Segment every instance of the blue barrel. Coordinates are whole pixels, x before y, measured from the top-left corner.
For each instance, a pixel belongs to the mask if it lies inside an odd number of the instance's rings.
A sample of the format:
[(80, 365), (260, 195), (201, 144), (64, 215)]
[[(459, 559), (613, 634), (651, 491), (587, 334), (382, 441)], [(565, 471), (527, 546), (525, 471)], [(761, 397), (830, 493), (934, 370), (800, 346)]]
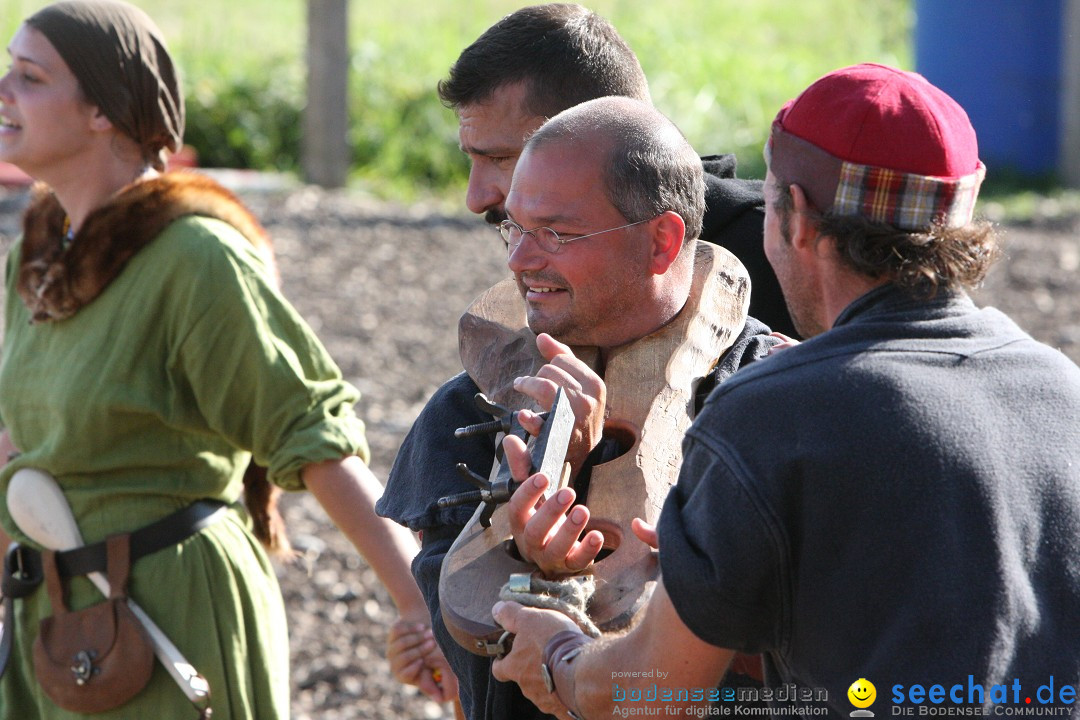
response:
[(1064, 0), (916, 0), (915, 69), (958, 101), (965, 108), (977, 133), (981, 157), (992, 173), (1007, 169), (1022, 175), (1035, 176), (1052, 174), (1056, 169), (1061, 132), (1059, 114), (1063, 57)]

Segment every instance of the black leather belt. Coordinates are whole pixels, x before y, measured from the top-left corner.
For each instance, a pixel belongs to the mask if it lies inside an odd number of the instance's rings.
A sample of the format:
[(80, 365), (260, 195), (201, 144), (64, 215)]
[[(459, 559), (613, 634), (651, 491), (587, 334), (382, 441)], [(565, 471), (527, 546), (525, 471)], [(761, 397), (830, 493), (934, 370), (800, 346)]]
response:
[[(204, 499), (195, 502), (157, 521), (132, 532), (130, 540), (130, 558), (132, 565), (140, 558), (179, 543), (214, 522), (227, 509), (227, 504), (221, 501)], [(61, 577), (70, 577), (106, 571), (106, 543), (102, 541), (70, 550), (57, 553), (56, 562)]]
[[(130, 560), (132, 564), (138, 559), (179, 543), (202, 530), (223, 516), (229, 505), (222, 501), (205, 499), (196, 501), (186, 507), (131, 533), (130, 542)], [(0, 638), (0, 677), (5, 672), (12, 645), (14, 616), (13, 600), (31, 595), (43, 581), (40, 551), (12, 542), (4, 559), (2, 579), (0, 585), (4, 598), (5, 613), (3, 634)], [(103, 541), (56, 553), (56, 564), (61, 577), (71, 577), (106, 571), (106, 543)]]

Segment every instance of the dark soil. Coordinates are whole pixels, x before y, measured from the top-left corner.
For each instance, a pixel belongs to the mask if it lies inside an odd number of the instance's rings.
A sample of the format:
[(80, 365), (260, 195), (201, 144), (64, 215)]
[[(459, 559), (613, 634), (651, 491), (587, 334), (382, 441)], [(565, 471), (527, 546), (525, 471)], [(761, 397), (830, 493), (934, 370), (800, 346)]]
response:
[[(286, 293), (322, 339), (348, 379), (364, 393), (358, 411), (367, 423), (374, 472), (385, 478), (401, 440), (432, 391), (460, 369), (456, 348), (456, 319), (474, 297), (505, 274), (504, 256), (496, 234), (473, 216), (443, 214), (427, 206), (403, 207), (374, 201), (356, 194), (305, 188), (292, 191), (244, 195), (274, 237)], [(284, 508), (294, 543), (305, 551), (304, 561), (278, 568), (290, 616), (293, 660), (293, 713), (295, 720), (354, 718), (451, 718), (452, 713), (391, 679), (384, 657), (386, 632), (395, 615), (392, 604), (371, 570), (327, 520), (319, 505), (306, 495), (288, 496)], [(1075, 361), (1080, 360), (1080, 243), (1077, 220), (1060, 218), (1004, 228), (1007, 253), (975, 300), (1001, 308), (1039, 340), (1058, 347)], [(24, 193), (0, 191), (0, 247), (4, 252), (16, 233)]]

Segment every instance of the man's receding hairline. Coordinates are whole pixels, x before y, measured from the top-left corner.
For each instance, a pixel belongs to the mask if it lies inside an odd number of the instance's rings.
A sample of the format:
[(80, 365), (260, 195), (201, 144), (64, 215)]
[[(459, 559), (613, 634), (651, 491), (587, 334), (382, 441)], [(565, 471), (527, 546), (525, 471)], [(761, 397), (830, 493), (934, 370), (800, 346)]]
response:
[(571, 121), (565, 122), (556, 119), (554, 126), (548, 121), (526, 136), (523, 147), (523, 154), (531, 151), (566, 147), (566, 146), (583, 148), (586, 152), (581, 155), (584, 159), (587, 153), (591, 153), (595, 159), (604, 160), (609, 157), (615, 144), (616, 137), (608, 127), (585, 124), (574, 117)]

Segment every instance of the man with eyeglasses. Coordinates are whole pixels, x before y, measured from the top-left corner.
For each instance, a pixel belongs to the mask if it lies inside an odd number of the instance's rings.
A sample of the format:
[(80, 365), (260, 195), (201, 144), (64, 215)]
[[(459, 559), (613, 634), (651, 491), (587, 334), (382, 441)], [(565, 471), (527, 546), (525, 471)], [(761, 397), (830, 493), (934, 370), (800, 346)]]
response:
[[(675, 126), (646, 102), (613, 97), (590, 101), (557, 115), (531, 136), (515, 170), (505, 204), (507, 218), (499, 225), (514, 280), (500, 283), (473, 306), (519, 310), (528, 324), (513, 338), (486, 346), (484, 353), (470, 353), (471, 336), (491, 323), (471, 309), (462, 322), (463, 360), (468, 371), (448, 381), (430, 400), (400, 449), (377, 511), (422, 533), (422, 548), (412, 567), (431, 609), (436, 638), (458, 676), (462, 704), (469, 718), (520, 720), (546, 717), (511, 684), (495, 682), (490, 675), (490, 659), (467, 652), (451, 638), (441, 620), (438, 587), (444, 556), (476, 507), (438, 507), (436, 500), (471, 488), (453, 468), (460, 462), (483, 474), (494, 464), (496, 447), (490, 437), (454, 438), (454, 429), (486, 420), (472, 401), (479, 387), (499, 387), (549, 408), (557, 385), (568, 394), (578, 420), (567, 458), (576, 477), (611, 455), (615, 442), (604, 434), (605, 359), (613, 348), (621, 352), (673, 322), (690, 303), (692, 287), (701, 287), (699, 255), (703, 253), (730, 270), (723, 293), (712, 303), (722, 317), (702, 316), (699, 321), (719, 328), (715, 366), (696, 385), (696, 408), (711, 388), (747, 362), (764, 357), (777, 342), (762, 324), (746, 316), (746, 271), (729, 252), (696, 240), (701, 230), (704, 202), (704, 176), (699, 158)], [(553, 578), (582, 570), (597, 556), (605, 538), (596, 530), (581, 535), (590, 514), (568, 487), (556, 493), (534, 513), (532, 509), (544, 487), (521, 487), (510, 502), (511, 523), (520, 554)], [(490, 380), (481, 364), (493, 357), (511, 357), (522, 339), (538, 348), (537, 362), (508, 370), (509, 374)], [(569, 348), (594, 348), (599, 361), (590, 367)], [(539, 417), (525, 410), (518, 416), (529, 430), (538, 431)], [(540, 376), (518, 384), (513, 374), (534, 375), (541, 365)], [(754, 672), (752, 661), (737, 669), (742, 674)], [(648, 528), (637, 528), (647, 538)]]
[[(624, 96), (650, 102), (647, 80), (633, 51), (607, 20), (579, 5), (557, 3), (525, 7), (502, 18), (461, 53), (438, 89), (441, 100), (458, 114), (460, 147), (471, 163), (466, 199), (467, 207), (495, 226), (507, 219), (505, 204), (512, 176), (526, 137), (548, 118), (583, 101), (608, 96)], [(797, 337), (776, 277), (762, 250), (763, 198), (760, 181), (735, 178), (736, 163), (733, 154), (701, 157), (705, 182), (705, 211), (700, 238), (728, 249), (744, 264), (751, 280), (750, 315), (778, 332)], [(432, 400), (403, 445), (378, 512), (425, 533), (432, 545), (435, 537), (461, 527), (472, 512), (467, 509), (426, 510), (437, 488), (453, 488), (460, 480), (451, 465), (446, 481), (432, 480), (431, 472), (414, 471), (421, 458), (434, 458), (437, 452), (464, 454), (458, 441), (422, 443), (420, 437), (436, 437), (429, 428), (436, 422), (469, 424), (482, 420), (469, 400), (458, 404), (451, 420), (438, 407), (445, 394), (442, 390)], [(403, 666), (419, 667), (420, 653), (414, 649), (431, 640), (427, 631), (403, 631), (396, 625), (391, 631), (391, 658), (398, 676), (405, 680), (409, 672), (397, 672)], [(414, 564), (414, 571), (437, 585), (439, 553), (423, 551)], [(465, 375), (450, 381), (466, 399), (477, 391)], [(754, 334), (769, 331), (756, 322), (738, 347), (746, 347)], [(742, 358), (743, 352), (732, 350), (727, 357)], [(433, 584), (429, 599), (437, 609)]]

